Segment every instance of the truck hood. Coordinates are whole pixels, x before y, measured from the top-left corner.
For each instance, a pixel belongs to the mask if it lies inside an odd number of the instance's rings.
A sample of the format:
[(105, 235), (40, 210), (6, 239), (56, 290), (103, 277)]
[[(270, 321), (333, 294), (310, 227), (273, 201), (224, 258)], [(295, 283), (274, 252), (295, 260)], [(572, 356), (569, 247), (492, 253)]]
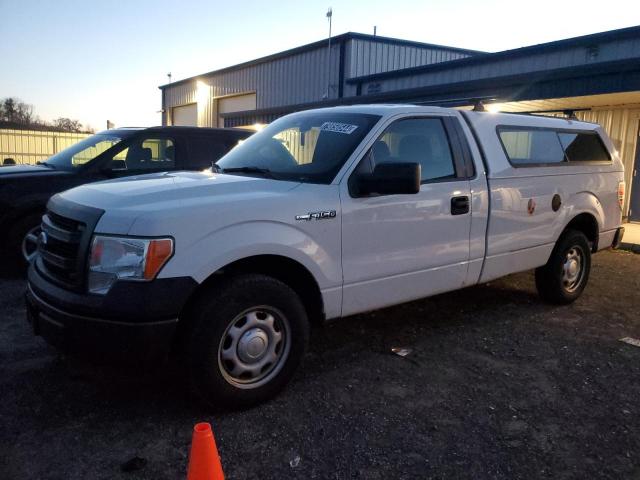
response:
[(206, 209), (210, 212), (248, 202), (258, 207), (271, 198), (276, 197), (296, 187), (299, 183), (246, 176), (195, 172), (166, 172), (88, 184), (67, 191), (61, 194), (66, 200), (104, 210), (105, 212), (99, 223), (97, 231), (116, 234), (127, 233), (137, 218), (164, 222), (176, 216), (184, 216), (196, 210)]
[(191, 172), (165, 172), (105, 181), (80, 186), (63, 193), (66, 198), (74, 202), (102, 209), (117, 208), (133, 208), (164, 209), (178, 202), (187, 202), (194, 199), (199, 200), (206, 197), (218, 199), (223, 196), (237, 196), (260, 192), (282, 192), (292, 189), (297, 183), (245, 176)]

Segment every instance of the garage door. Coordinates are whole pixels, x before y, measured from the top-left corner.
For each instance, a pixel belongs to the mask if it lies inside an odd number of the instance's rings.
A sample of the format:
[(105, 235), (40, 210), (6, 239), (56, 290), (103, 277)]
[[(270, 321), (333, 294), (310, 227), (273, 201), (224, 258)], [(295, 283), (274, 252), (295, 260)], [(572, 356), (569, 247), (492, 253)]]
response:
[(179, 126), (197, 126), (197, 103), (172, 108), (172, 125)]
[[(220, 115), (228, 113), (248, 111), (256, 109), (256, 93), (251, 93), (249, 94), (245, 94), (219, 98), (218, 101), (218, 114)], [(220, 116), (218, 126), (224, 126), (223, 116)]]

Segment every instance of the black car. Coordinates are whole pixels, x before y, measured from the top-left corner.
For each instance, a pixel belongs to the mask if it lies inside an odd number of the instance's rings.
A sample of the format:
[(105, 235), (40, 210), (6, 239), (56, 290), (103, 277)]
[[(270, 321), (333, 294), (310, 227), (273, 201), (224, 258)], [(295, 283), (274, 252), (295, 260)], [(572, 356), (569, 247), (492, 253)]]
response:
[(250, 136), (252, 132), (243, 130), (187, 127), (153, 127), (149, 128), (127, 128), (107, 130), (91, 136), (35, 165), (6, 166), (0, 167), (0, 253), (9, 260), (28, 259), (35, 251), (39, 226), (48, 200), (53, 194), (87, 183), (119, 177), (174, 170), (201, 170), (209, 167), (242, 140)]

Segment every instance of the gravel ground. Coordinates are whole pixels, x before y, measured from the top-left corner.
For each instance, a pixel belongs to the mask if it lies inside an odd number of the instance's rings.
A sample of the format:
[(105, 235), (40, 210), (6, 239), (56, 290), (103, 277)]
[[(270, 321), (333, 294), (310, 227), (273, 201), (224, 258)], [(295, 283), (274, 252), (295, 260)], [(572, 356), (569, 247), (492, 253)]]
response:
[[(190, 397), (181, 370), (170, 366), (151, 373), (126, 372), (64, 359), (29, 331), (21, 298), (25, 282), (17, 278), (0, 281), (0, 479), (165, 479), (184, 478), (192, 425), (201, 420), (212, 422), (227, 478), (457, 478), (640, 478), (640, 348), (620, 342), (620, 337), (640, 337), (640, 255), (619, 251), (596, 254), (590, 284), (582, 298), (570, 307), (545, 306), (536, 298), (532, 273), (514, 275), (500, 281), (337, 322), (313, 331), (311, 349), (295, 379), (279, 397), (264, 405), (242, 412), (211, 412)], [(122, 464), (136, 455), (147, 463), (135, 472), (122, 472)], [(391, 353), (392, 346), (412, 349), (406, 358)], [(296, 467), (289, 463), (299, 457)]]

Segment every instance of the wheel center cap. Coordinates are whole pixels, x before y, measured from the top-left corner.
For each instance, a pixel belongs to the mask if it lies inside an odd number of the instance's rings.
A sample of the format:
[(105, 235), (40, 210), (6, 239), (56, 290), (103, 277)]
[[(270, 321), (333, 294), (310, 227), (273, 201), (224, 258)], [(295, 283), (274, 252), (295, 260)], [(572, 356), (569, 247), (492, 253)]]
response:
[(576, 260), (572, 260), (569, 262), (568, 271), (569, 275), (574, 276), (577, 274), (578, 270), (578, 264)]
[(238, 343), (238, 355), (243, 362), (248, 363), (254, 363), (260, 359), (264, 355), (267, 350), (268, 344), (268, 336), (266, 332), (259, 328), (252, 328), (242, 335)]

